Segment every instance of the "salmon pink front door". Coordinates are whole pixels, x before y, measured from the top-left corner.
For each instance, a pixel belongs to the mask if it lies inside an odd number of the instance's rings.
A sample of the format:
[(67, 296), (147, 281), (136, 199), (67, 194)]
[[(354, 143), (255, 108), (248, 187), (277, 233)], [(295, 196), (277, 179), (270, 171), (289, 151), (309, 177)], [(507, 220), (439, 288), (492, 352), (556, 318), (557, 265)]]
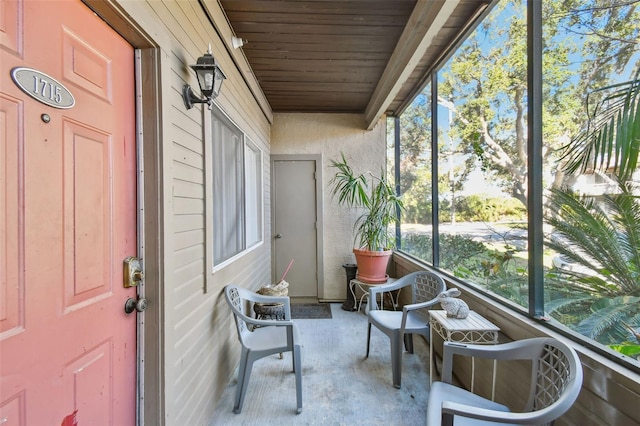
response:
[[(75, 0), (54, 1), (0, 0), (0, 332), (0, 423), (4, 425), (104, 425), (130, 425), (135, 423), (136, 401), (136, 315), (123, 312), (126, 299), (136, 297), (135, 288), (123, 288), (123, 258), (136, 255), (136, 168), (134, 64), (134, 49), (82, 3)], [(30, 69), (21, 89), (12, 78), (11, 71), (18, 67)], [(76, 100), (74, 106), (60, 103), (67, 92)]]

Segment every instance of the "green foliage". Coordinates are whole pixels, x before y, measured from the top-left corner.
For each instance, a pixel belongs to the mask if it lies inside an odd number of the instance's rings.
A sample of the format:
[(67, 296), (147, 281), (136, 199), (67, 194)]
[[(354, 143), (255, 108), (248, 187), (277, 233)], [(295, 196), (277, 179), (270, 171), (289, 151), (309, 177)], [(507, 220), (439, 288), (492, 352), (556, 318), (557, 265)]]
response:
[(399, 183), (405, 209), (403, 213), (404, 221), (408, 223), (431, 223), (432, 206), (431, 189), (431, 181), (432, 177), (430, 151), (431, 133), (431, 115), (429, 107), (430, 98), (427, 91), (419, 95), (400, 118), (400, 128), (401, 148), (399, 161), (401, 179)]
[(631, 193), (629, 184), (620, 183), (620, 193), (604, 196), (602, 204), (593, 198), (579, 195), (568, 190), (553, 190), (549, 200), (550, 209), (547, 218), (547, 223), (553, 226), (555, 230), (553, 237), (548, 239), (547, 245), (570, 261), (593, 273), (589, 275), (565, 271), (577, 285), (589, 290), (595, 290), (599, 294), (612, 296), (621, 294), (632, 295), (640, 295), (640, 199)]
[(414, 174), (409, 173), (409, 169), (402, 176), (402, 181), (406, 182), (407, 178), (410, 178), (412, 182), (410, 191), (403, 192), (403, 201), (405, 209), (403, 216), (405, 223), (418, 223), (427, 224), (432, 222), (432, 198), (430, 197), (431, 191), (431, 175), (430, 170), (423, 168), (415, 170), (413, 170)]
[[(460, 235), (440, 234), (440, 267), (451, 272), (458, 277), (474, 283), (523, 306), (527, 304), (527, 281), (526, 260), (515, 258), (513, 249), (507, 246), (506, 250), (489, 249), (485, 244)], [(422, 259), (428, 260), (432, 259), (432, 239), (429, 234), (409, 232), (402, 235), (402, 250)]]
[(355, 241), (359, 242), (360, 246), (372, 251), (391, 248), (393, 239), (388, 230), (390, 225), (397, 222), (398, 218), (397, 213), (403, 209), (403, 202), (395, 193), (394, 188), (386, 182), (384, 171), (381, 171), (380, 176), (375, 176), (369, 172), (361, 174), (355, 174), (342, 153), (340, 161), (332, 160), (330, 165), (337, 170), (330, 182), (333, 197), (337, 196), (339, 204), (346, 207), (363, 209), (363, 213), (358, 217), (354, 225), (355, 233)]
[(613, 349), (619, 352), (624, 355), (635, 358), (640, 362), (640, 345), (627, 343), (616, 345), (608, 345)]
[(591, 305), (591, 313), (578, 324), (576, 329), (579, 333), (605, 344), (612, 342), (619, 342), (627, 339), (629, 333), (623, 326), (621, 327), (622, 322), (640, 314), (640, 297), (622, 296), (611, 298), (597, 297)]
[(590, 117), (593, 127), (589, 125), (564, 148), (568, 174), (594, 170), (616, 172), (618, 187), (616, 193), (605, 195), (600, 199), (575, 193), (567, 189), (552, 189), (546, 220), (555, 230), (552, 238), (548, 238), (547, 245), (572, 263), (581, 267), (581, 272), (560, 270), (549, 273), (547, 287), (565, 295), (546, 303), (546, 310), (554, 317), (586, 336), (615, 348), (623, 348), (614, 344), (628, 339), (631, 325), (640, 323), (640, 198), (637, 194), (637, 186), (629, 179), (638, 168), (637, 160), (640, 143), (640, 133), (633, 130), (638, 122), (638, 82), (637, 78), (633, 82), (616, 86), (600, 103), (595, 115)]
[(638, 166), (638, 155), (640, 151), (640, 75), (640, 68), (634, 80), (620, 84), (599, 89), (593, 93), (597, 99), (596, 104), (593, 111), (581, 132), (565, 147), (568, 173), (585, 172), (591, 169), (612, 169), (622, 181), (628, 181)]
[[(473, 271), (477, 270), (480, 264), (478, 257), (485, 255), (488, 251), (483, 244), (458, 235), (441, 234), (440, 239), (440, 263), (443, 268), (462, 271)], [(432, 237), (428, 234), (411, 232), (402, 235), (402, 249), (407, 252), (419, 258), (427, 260), (431, 260), (433, 255), (432, 244)]]
[(458, 199), (456, 208), (457, 210), (457, 218), (462, 221), (479, 222), (517, 221), (526, 220), (527, 214), (526, 210), (522, 204), (517, 200), (513, 198), (507, 198), (489, 197), (482, 195), (471, 195)]

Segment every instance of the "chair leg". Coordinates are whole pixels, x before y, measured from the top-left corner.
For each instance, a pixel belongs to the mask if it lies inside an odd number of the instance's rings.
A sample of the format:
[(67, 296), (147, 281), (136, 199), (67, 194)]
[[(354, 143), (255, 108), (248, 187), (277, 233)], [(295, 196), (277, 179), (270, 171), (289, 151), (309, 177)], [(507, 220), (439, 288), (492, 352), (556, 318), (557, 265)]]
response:
[(366, 358), (368, 358), (369, 354), (370, 345), (371, 327), (372, 325), (369, 321), (368, 324), (368, 328), (367, 341), (366, 354)]
[[(295, 373), (297, 372), (299, 368), (301, 368), (300, 363), (299, 365), (299, 360), (296, 359), (295, 352), (296, 351), (292, 350), (292, 372)], [(294, 349), (297, 347), (301, 347), (298, 345), (294, 345)]]
[(392, 333), (390, 338), (392, 370), (393, 386), (399, 389), (401, 386), (401, 373), (402, 349), (402, 343), (399, 337), (399, 333)]
[(233, 411), (237, 414), (241, 412), (250, 376), (254, 359), (251, 355), (248, 350), (243, 350), (242, 352), (238, 376), (238, 387), (236, 393), (236, 399)]
[(411, 334), (406, 334), (405, 332), (404, 337), (404, 344), (407, 351), (408, 352), (412, 354), (414, 353), (413, 348), (413, 335)]
[(453, 426), (454, 415), (447, 413), (443, 413), (442, 416), (442, 421), (441, 426)]
[(301, 350), (299, 345), (294, 345), (293, 351), (294, 365), (294, 370), (296, 378), (296, 390), (297, 410), (297, 414), (300, 414), (302, 411), (302, 381), (301, 354)]

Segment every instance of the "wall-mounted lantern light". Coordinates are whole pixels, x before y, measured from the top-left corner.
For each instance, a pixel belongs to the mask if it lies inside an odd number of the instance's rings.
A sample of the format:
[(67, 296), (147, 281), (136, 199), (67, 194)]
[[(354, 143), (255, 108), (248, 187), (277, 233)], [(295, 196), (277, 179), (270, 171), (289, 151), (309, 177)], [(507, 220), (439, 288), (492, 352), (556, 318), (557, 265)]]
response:
[(204, 98), (198, 98), (193, 92), (192, 88), (188, 85), (184, 85), (183, 90), (183, 98), (186, 109), (191, 109), (195, 103), (207, 103), (210, 109), (214, 98), (218, 96), (223, 81), (226, 77), (211, 53), (211, 46), (209, 45), (208, 52), (197, 59), (197, 63), (190, 66), (196, 73), (201, 92)]

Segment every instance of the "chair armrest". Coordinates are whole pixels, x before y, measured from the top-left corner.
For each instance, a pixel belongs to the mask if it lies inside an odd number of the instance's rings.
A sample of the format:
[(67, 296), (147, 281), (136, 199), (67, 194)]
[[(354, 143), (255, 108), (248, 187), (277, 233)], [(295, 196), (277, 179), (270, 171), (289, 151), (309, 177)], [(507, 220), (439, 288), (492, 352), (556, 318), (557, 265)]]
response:
[(402, 308), (403, 312), (400, 331), (404, 333), (406, 326), (407, 321), (409, 312), (433, 306), (439, 302), (437, 298), (427, 301), (408, 305), (404, 305)]
[(369, 291), (370, 295), (375, 294), (397, 290), (407, 286), (413, 285), (411, 280), (404, 280), (401, 278), (391, 283), (374, 285), (375, 286), (370, 286)]
[(453, 354), (481, 358), (501, 360), (521, 360), (536, 359), (547, 341), (552, 341), (555, 339), (542, 337), (491, 345), (477, 344), (465, 344), (453, 342), (445, 342), (445, 350)]
[[(414, 279), (412, 276), (405, 276), (391, 283), (375, 285), (369, 287), (369, 300), (377, 300), (377, 295), (387, 292), (398, 290), (405, 287), (413, 285)], [(377, 303), (372, 303), (368, 310), (377, 310)]]
[[(454, 416), (459, 416), (481, 420), (500, 423), (519, 423), (515, 416), (522, 416), (522, 413), (516, 413), (487, 409), (450, 401), (443, 401), (441, 409), (442, 411), (442, 424), (443, 426), (448, 424), (453, 425), (453, 418), (450, 416), (451, 422), (447, 420), (447, 414)], [(521, 422), (529, 421), (529, 418), (525, 419), (523, 418)]]
[(443, 354), (442, 381), (446, 383), (451, 383), (451, 379), (453, 364), (453, 355), (458, 355), (495, 360), (534, 360), (538, 358), (543, 349), (545, 343), (553, 339), (541, 337), (493, 345), (469, 344), (464, 344), (453, 342), (444, 342)]
[(293, 326), (294, 322), (290, 319), (279, 320), (275, 319), (258, 319), (247, 316), (243, 314), (240, 315), (242, 319), (245, 323), (254, 325), (263, 326), (279, 326), (277, 327), (286, 326)]
[(413, 304), (405, 305), (403, 307), (403, 311), (410, 311), (417, 310), (430, 307), (435, 305), (439, 303), (439, 299), (435, 298), (428, 301)]
[(528, 425), (535, 424), (545, 424), (555, 419), (557, 415), (554, 412), (554, 407), (551, 406), (546, 408), (530, 412), (514, 412), (493, 410), (445, 400), (442, 404), (441, 408), (443, 416), (443, 420), (442, 425), (453, 424), (453, 419), (451, 423), (445, 420), (446, 414), (499, 423), (520, 424)]

